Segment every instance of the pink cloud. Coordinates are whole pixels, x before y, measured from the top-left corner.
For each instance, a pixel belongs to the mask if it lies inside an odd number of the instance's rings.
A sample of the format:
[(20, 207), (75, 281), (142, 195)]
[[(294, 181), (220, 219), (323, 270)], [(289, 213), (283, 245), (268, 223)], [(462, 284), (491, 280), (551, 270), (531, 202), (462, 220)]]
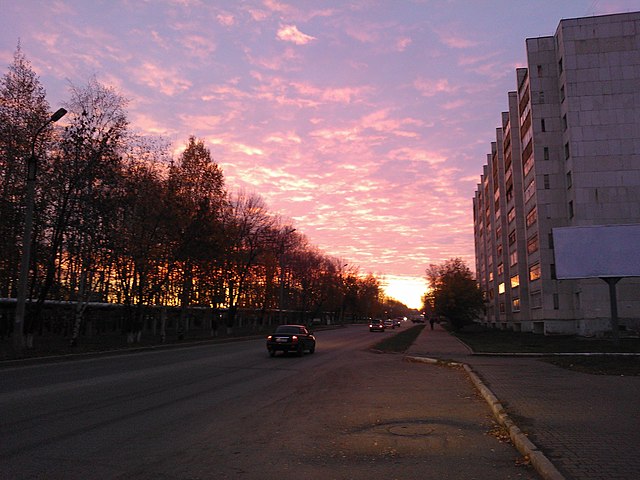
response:
[(150, 62), (145, 62), (137, 68), (131, 70), (137, 83), (146, 85), (155, 89), (168, 96), (173, 96), (180, 92), (187, 90), (191, 86), (191, 82), (185, 78), (181, 78), (176, 68), (168, 68), (157, 65)]
[(316, 39), (315, 37), (303, 33), (294, 25), (285, 25), (281, 26), (277, 33), (277, 38), (283, 41), (291, 42), (297, 45), (304, 45)]
[(396, 47), (397, 51), (401, 52), (405, 50), (412, 43), (412, 39), (408, 37), (401, 37), (403, 38), (399, 38), (396, 42)]
[(390, 118), (390, 109), (382, 109), (374, 112), (363, 117), (359, 122), (362, 128), (368, 128), (380, 132), (388, 133), (393, 135), (410, 138), (414, 138), (418, 136), (419, 133), (405, 130), (406, 126), (424, 127), (424, 122), (409, 117), (403, 118)]
[(440, 154), (420, 148), (410, 147), (402, 147), (397, 149), (392, 150), (389, 154), (389, 157), (403, 160), (407, 160), (413, 162), (417, 162), (426, 163), (433, 166), (446, 162), (447, 158)]
[(185, 54), (191, 57), (202, 59), (208, 59), (216, 49), (215, 43), (208, 38), (200, 35), (190, 34), (192, 35), (185, 35), (182, 40), (181, 43), (185, 50)]
[(468, 103), (466, 99), (458, 99), (444, 104), (441, 106), (446, 110), (451, 110), (459, 108), (464, 106)]
[(423, 96), (428, 97), (434, 96), (438, 94), (445, 93), (452, 93), (456, 91), (456, 88), (450, 85), (448, 80), (443, 78), (437, 79), (431, 79), (419, 78), (414, 81), (413, 85)]
[(235, 23), (235, 18), (232, 14), (226, 13), (221, 13), (216, 16), (217, 21), (222, 25), (228, 27), (233, 26)]
[(462, 37), (451, 32), (441, 32), (439, 36), (440, 41), (446, 45), (452, 48), (459, 49), (465, 49), (477, 46), (479, 43)]

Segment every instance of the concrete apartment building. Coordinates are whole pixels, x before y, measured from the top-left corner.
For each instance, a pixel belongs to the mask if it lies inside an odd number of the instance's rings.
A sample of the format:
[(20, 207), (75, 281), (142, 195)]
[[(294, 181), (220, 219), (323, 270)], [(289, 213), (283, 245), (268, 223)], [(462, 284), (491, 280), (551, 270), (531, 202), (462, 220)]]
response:
[[(508, 111), (504, 112), (473, 199), (477, 279), (486, 296), (487, 308), (482, 322), (501, 328), (548, 334), (558, 333), (599, 334), (610, 329), (610, 306), (608, 285), (600, 279), (561, 280), (556, 279), (552, 229), (556, 227), (601, 225), (640, 224), (640, 12), (562, 20), (554, 36), (526, 39), (527, 68), (516, 69), (517, 91), (508, 93)], [(640, 278), (624, 278), (617, 285), (618, 311), (621, 328), (640, 331)]]

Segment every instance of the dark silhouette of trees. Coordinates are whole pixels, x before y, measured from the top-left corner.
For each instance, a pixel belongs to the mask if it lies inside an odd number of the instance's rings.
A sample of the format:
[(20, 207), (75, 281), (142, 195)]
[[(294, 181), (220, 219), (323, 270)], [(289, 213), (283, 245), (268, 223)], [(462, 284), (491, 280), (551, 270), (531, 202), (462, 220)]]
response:
[[(22, 234), (24, 230), (24, 204), (26, 188), (26, 170), (27, 160), (31, 154), (33, 136), (40, 126), (50, 117), (49, 106), (45, 98), (45, 91), (19, 44), (14, 54), (13, 62), (9, 67), (8, 72), (0, 78), (0, 297), (16, 296), (18, 272), (22, 248)], [(36, 146), (36, 153), (40, 156), (46, 145), (52, 139), (50, 126), (38, 138), (39, 142)]]
[(105, 259), (104, 270), (101, 277), (107, 280), (101, 292), (100, 299), (114, 298), (115, 302), (125, 304), (128, 308), (127, 327), (128, 341), (132, 342), (139, 334), (145, 311), (145, 306), (162, 304), (165, 299), (170, 272), (170, 259), (174, 257), (170, 249), (170, 224), (165, 206), (167, 202), (167, 186), (161, 174), (159, 166), (168, 162), (168, 154), (165, 145), (139, 138), (131, 138), (124, 159), (122, 179), (117, 194), (118, 201), (112, 212), (115, 229), (111, 244), (113, 249)]
[(171, 230), (174, 257), (172, 268), (179, 282), (179, 302), (181, 307), (180, 326), (181, 332), (187, 329), (186, 320), (187, 310), (196, 292), (195, 286), (198, 279), (219, 248), (221, 242), (216, 242), (215, 235), (221, 232), (222, 218), (226, 200), (225, 195), (224, 178), (221, 170), (211, 157), (210, 151), (205, 147), (204, 142), (192, 136), (188, 139), (188, 144), (176, 163), (171, 165), (167, 181), (168, 189), (168, 206), (172, 213), (171, 218), (175, 222)]
[[(85, 309), (90, 302), (118, 303), (126, 307), (126, 318), (121, 327), (129, 342), (139, 341), (148, 307), (181, 306), (178, 324), (183, 336), (189, 332), (191, 308), (226, 309), (227, 326), (231, 331), (236, 326), (235, 313), (240, 309), (279, 311), (279, 319), (307, 322), (330, 311), (334, 319), (363, 319), (380, 313), (384, 306), (377, 277), (359, 275), (356, 267), (345, 272), (346, 263), (323, 253), (292, 227), (273, 214), (258, 194), (242, 192), (231, 195), (226, 191), (224, 174), (201, 139), (191, 136), (177, 159), (173, 159), (168, 141), (131, 133), (126, 113), (127, 100), (111, 88), (92, 78), (82, 87), (71, 86), (68, 113), (61, 125), (43, 131), (36, 146), (40, 169), (37, 183), (29, 299), (32, 307), (24, 325), (29, 336), (43, 332), (43, 307), (47, 300), (67, 302), (70, 313), (64, 321), (64, 334), (75, 345), (85, 324)], [(0, 298), (15, 297), (23, 229), (26, 160), (30, 154), (33, 134), (50, 116), (44, 90), (19, 47), (7, 74), (0, 78)], [(164, 339), (164, 322), (159, 329)]]
[(436, 315), (446, 318), (454, 329), (459, 329), (472, 322), (476, 319), (484, 304), (482, 294), (470, 270), (460, 258), (453, 258), (439, 265), (431, 264), (426, 271), (427, 278), (430, 288), (426, 296), (426, 300), (430, 305)]

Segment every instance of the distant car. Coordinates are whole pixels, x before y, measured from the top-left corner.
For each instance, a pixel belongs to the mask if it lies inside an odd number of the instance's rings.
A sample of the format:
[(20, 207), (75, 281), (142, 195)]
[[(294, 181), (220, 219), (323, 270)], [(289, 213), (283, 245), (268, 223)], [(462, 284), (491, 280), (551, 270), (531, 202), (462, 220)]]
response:
[(395, 325), (396, 326), (393, 320), (389, 319), (385, 320), (384, 319), (384, 324), (386, 328), (390, 328), (395, 329)]
[(399, 318), (395, 318), (397, 319), (394, 319), (394, 322), (395, 326), (400, 327), (402, 323), (403, 319)]
[(273, 334), (267, 337), (266, 345), (270, 356), (275, 356), (276, 352), (281, 351), (285, 353), (294, 352), (301, 356), (307, 351), (311, 354), (315, 352), (316, 344), (316, 340), (313, 334), (307, 330), (306, 326), (300, 325), (281, 325), (276, 328)]
[(370, 332), (379, 331), (384, 332), (385, 330), (385, 325), (382, 321), (376, 320), (374, 320), (369, 324), (369, 328)]

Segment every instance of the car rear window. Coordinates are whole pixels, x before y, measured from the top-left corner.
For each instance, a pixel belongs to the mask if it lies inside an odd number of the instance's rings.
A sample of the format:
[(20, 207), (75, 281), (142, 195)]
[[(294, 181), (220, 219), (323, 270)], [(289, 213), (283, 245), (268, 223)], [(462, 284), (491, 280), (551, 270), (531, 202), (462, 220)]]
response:
[(285, 326), (281, 326), (276, 329), (275, 333), (288, 334), (292, 334), (303, 333), (303, 329), (300, 327)]

